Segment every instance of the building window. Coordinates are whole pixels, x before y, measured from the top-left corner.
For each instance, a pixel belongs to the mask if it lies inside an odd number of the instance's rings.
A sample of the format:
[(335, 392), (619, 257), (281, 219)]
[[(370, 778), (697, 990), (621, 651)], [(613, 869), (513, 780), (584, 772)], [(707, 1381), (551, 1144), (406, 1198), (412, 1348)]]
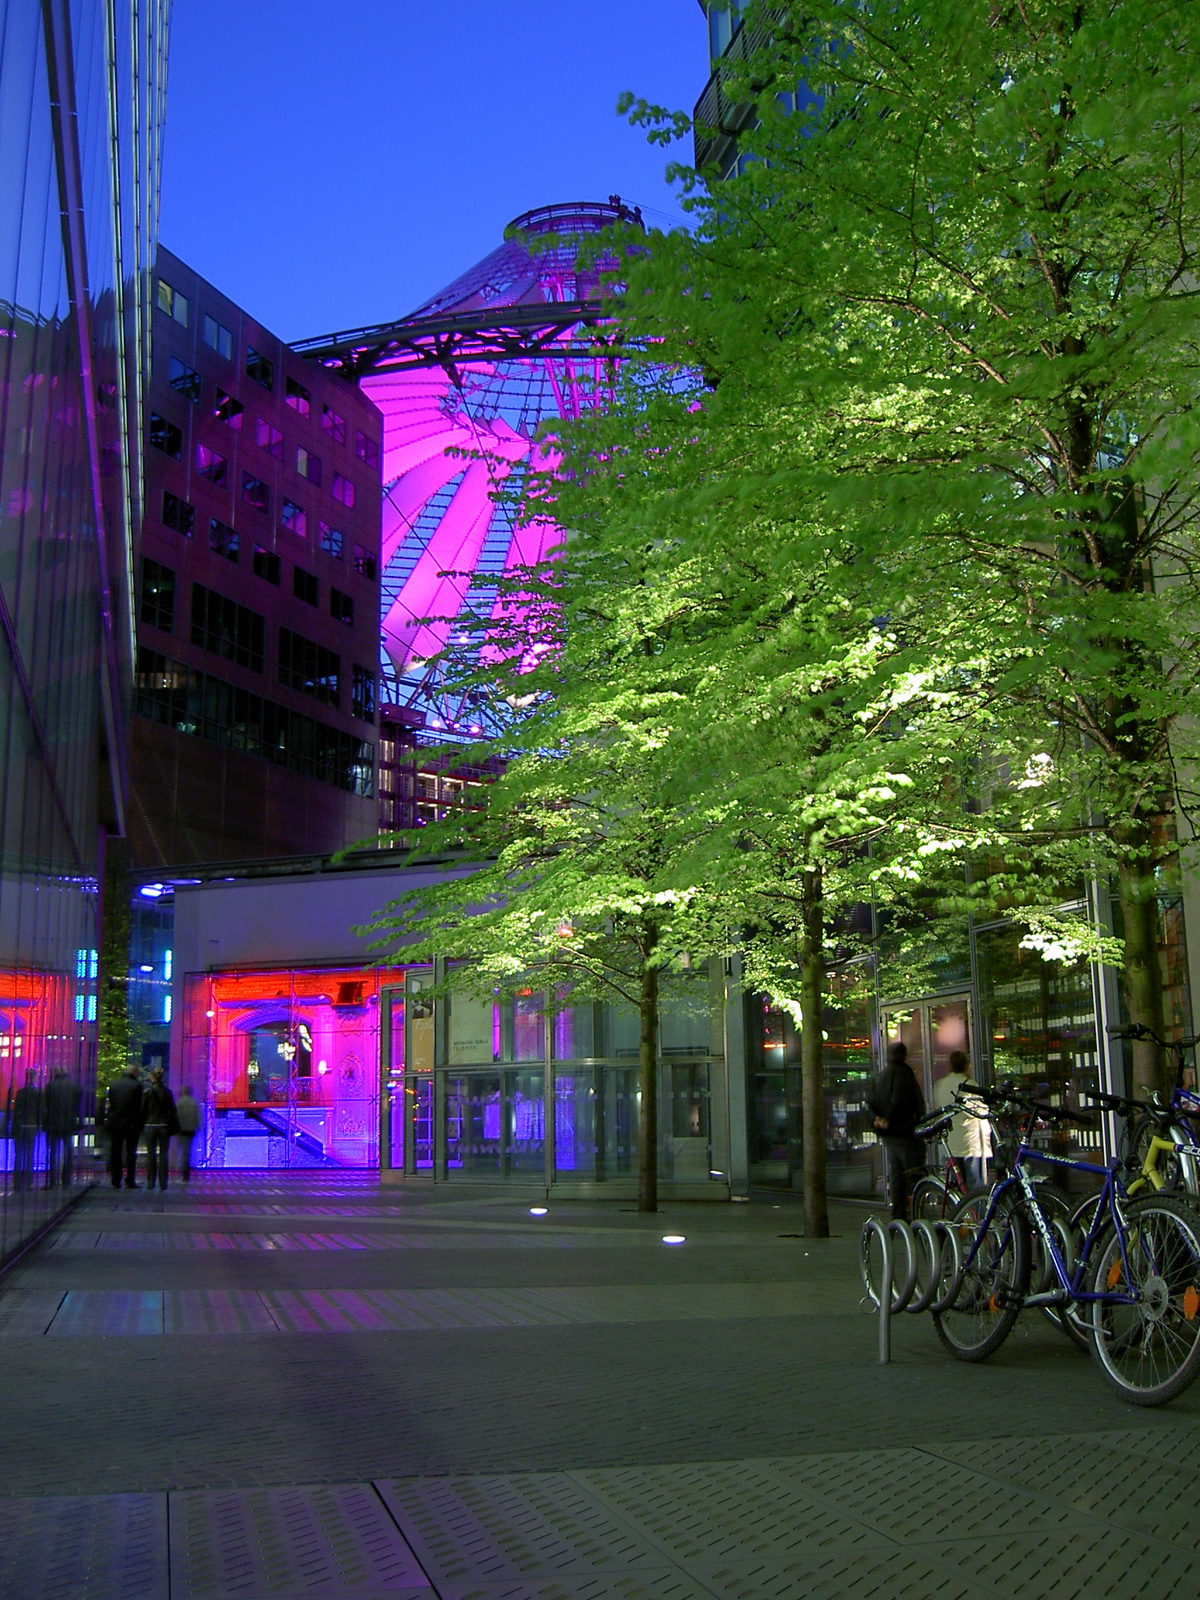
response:
[(332, 477), (331, 492), (334, 497), (348, 508), (352, 508), (355, 504), (355, 487), (352, 481), (339, 473), (334, 472)]
[(248, 473), (243, 473), (243, 481), (242, 498), (244, 502), (265, 514), (269, 515), (270, 509), (270, 492), (268, 486), (261, 480)]
[(246, 358), (246, 375), (269, 391), (273, 391), (274, 384), (273, 379), (274, 370), (273, 363), (251, 347), (247, 347)]
[(353, 602), (352, 597), (331, 586), (330, 597), (330, 608), (331, 616), (340, 621), (347, 624), (353, 624)]
[(205, 344), (227, 360), (233, 360), (233, 333), (208, 314), (202, 318), (203, 339)]
[(340, 559), (343, 553), (343, 536), (340, 531), (321, 520), (319, 527), (321, 549), (334, 558)]
[(235, 431), (241, 431), (244, 408), (242, 403), (219, 387), (216, 392), (216, 404), (213, 415), (215, 419), (225, 424)]
[(303, 508), (289, 499), (284, 499), (281, 508), (281, 522), (286, 531), (301, 539), (306, 539), (307, 531), (307, 514)]
[(225, 484), (227, 477), (227, 459), (204, 444), (196, 444), (196, 469), (199, 475), (204, 477), (216, 484)]
[(173, 570), (148, 558), (142, 558), (140, 621), (168, 633), (173, 633), (175, 602), (175, 587), (176, 575)]
[(187, 328), (189, 317), (189, 300), (163, 280), (159, 278), (157, 288), (158, 306), (183, 327)]
[(201, 394), (201, 378), (200, 373), (176, 357), (171, 355), (169, 383), (171, 388), (188, 400), (194, 402), (199, 401)]
[(319, 583), (317, 577), (299, 566), (294, 566), (293, 591), (295, 597), (314, 607), (319, 605)]
[(366, 548), (356, 543), (354, 547), (354, 569), (360, 575), (374, 581), (377, 575), (376, 559)]
[(346, 435), (344, 418), (329, 407), (322, 405), (322, 429), (336, 441), (344, 443)]
[(288, 377), (285, 384), (285, 400), (287, 405), (295, 410), (300, 416), (309, 416), (311, 407), (311, 399), (309, 391), (292, 378)]
[(373, 724), (375, 716), (375, 676), (373, 671), (354, 664), (352, 671), (352, 689), (351, 712), (354, 717)]
[(379, 447), (377, 441), (356, 429), (355, 438), (355, 454), (369, 467), (375, 468), (379, 462)]
[(181, 459), (183, 437), (182, 430), (167, 419), (151, 411), (148, 432), (148, 438), (151, 445), (176, 460)]
[(239, 561), (239, 535), (234, 529), (213, 517), (210, 521), (210, 548), (220, 555), (235, 563)]
[(255, 756), (304, 777), (314, 778), (367, 798), (373, 794), (373, 744), (229, 683), (173, 661), (144, 645), (138, 649), (134, 706), (135, 713), (183, 733)]
[(318, 456), (302, 447), (297, 447), (296, 463), (297, 473), (315, 486), (320, 486), (322, 481), (321, 460)]
[(277, 586), (281, 584), (281, 560), (277, 554), (262, 546), (255, 544), (253, 552), (253, 570), (255, 575)]
[(169, 527), (189, 538), (193, 536), (195, 521), (195, 510), (192, 504), (168, 491), (164, 491), (163, 498), (162, 520)]
[(279, 652), (279, 682), (333, 706), (340, 704), (340, 655), (281, 626)]
[(192, 591), (191, 643), (258, 673), (265, 672), (265, 619), (257, 613), (194, 582)]
[(282, 461), (283, 457), (283, 436), (281, 432), (268, 422), (261, 418), (257, 420), (256, 431), (257, 444), (275, 459)]

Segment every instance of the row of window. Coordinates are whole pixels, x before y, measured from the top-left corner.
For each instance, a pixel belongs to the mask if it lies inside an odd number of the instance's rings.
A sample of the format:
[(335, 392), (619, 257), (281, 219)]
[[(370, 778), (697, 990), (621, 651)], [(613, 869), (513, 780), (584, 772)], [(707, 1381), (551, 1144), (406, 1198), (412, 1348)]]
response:
[[(181, 461), (184, 436), (180, 426), (151, 411), (147, 435), (150, 444), (174, 460)], [(202, 442), (196, 445), (198, 472), (218, 485), (227, 482), (227, 458)], [(256, 443), (273, 459), (283, 462), (285, 457), (284, 434), (267, 421), (258, 417), (256, 421)], [(314, 488), (322, 485), (322, 459), (306, 448), (297, 446), (296, 451), (296, 472)], [(355, 482), (345, 474), (333, 471), (329, 493), (349, 510), (354, 508), (357, 495)], [(218, 391), (219, 400), (214, 415), (236, 431), (240, 431), (245, 409), (222, 391)], [(264, 503), (259, 508), (269, 514), (269, 491), (255, 475), (243, 473), (243, 499), (247, 499), (246, 484), (259, 484), (265, 495)]]
[[(265, 674), (266, 617), (198, 583), (192, 583), (190, 643), (259, 674)], [(337, 708), (341, 702), (341, 655), (281, 625), (279, 633), (278, 676), (280, 683)], [(143, 558), (139, 616), (143, 623), (169, 633), (174, 632), (176, 604), (176, 572), (163, 564)], [(351, 714), (365, 721), (375, 720), (375, 674), (355, 664), (352, 669)], [(315, 595), (316, 578), (297, 567), (295, 585), (297, 594), (310, 582)], [(337, 596), (343, 603), (352, 604), (348, 596)]]
[(183, 665), (143, 646), (138, 652), (134, 708), (137, 714), (209, 741), (265, 759), (304, 776), (314, 777), (366, 798), (373, 794), (372, 745), (250, 692)]
[[(188, 299), (164, 280), (158, 279), (158, 306), (183, 327), (189, 327), (190, 305)], [(178, 358), (171, 356), (170, 385), (190, 400), (197, 401), (201, 398), (201, 375)], [(227, 360), (233, 361), (233, 334), (209, 314), (202, 318), (202, 335), (205, 345)], [(269, 392), (275, 391), (275, 364), (268, 358), (248, 345), (245, 366), (246, 376)], [(285, 377), (284, 403), (301, 416), (310, 417), (312, 409), (311, 392), (293, 377)], [(321, 427), (335, 442), (346, 443), (347, 429), (345, 418), (330, 406), (323, 404), (321, 408)], [(369, 467), (379, 466), (379, 449), (377, 441), (355, 430), (355, 452)]]
[[(197, 513), (193, 504), (170, 491), (163, 491), (162, 519), (165, 525), (188, 538), (194, 538)], [(210, 547), (236, 564), (239, 559), (239, 536), (234, 530), (215, 517), (210, 519)], [(281, 509), (281, 525), (285, 531), (301, 540), (307, 540), (307, 512), (294, 502), (284, 499)], [(340, 562), (344, 552), (344, 537), (340, 530), (319, 518), (318, 534), (321, 551)], [(377, 565), (374, 555), (356, 542), (353, 547), (353, 565), (356, 573), (373, 581), (377, 578)], [(338, 602), (331, 601), (331, 613), (342, 621), (353, 621), (353, 604), (335, 588), (332, 593), (339, 596)], [(251, 493), (267, 487), (246, 474)], [(256, 553), (264, 547), (255, 544)], [(271, 581), (279, 583), (277, 574)], [(247, 491), (244, 484), (243, 498)]]

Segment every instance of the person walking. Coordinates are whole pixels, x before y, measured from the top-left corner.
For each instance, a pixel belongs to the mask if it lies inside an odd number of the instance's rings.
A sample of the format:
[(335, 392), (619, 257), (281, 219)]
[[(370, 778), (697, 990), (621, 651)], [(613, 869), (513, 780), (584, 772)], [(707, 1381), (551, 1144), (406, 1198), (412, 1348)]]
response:
[(948, 1151), (962, 1168), (968, 1190), (980, 1189), (986, 1181), (986, 1165), (992, 1151), (992, 1137), (984, 1101), (970, 1098), (969, 1090), (979, 1087), (970, 1080), (969, 1061), (964, 1051), (954, 1051), (950, 1058), (950, 1071), (937, 1082), (934, 1093), (935, 1109), (954, 1105), (956, 1095), (962, 1094), (967, 1107), (956, 1115), (946, 1140)]
[(107, 1098), (107, 1125), (111, 1142), (111, 1181), (114, 1188), (121, 1187), (123, 1174), (126, 1189), (137, 1189), (136, 1172), (137, 1146), (143, 1122), (142, 1111), (143, 1091), (138, 1068), (132, 1064), (109, 1086)]
[(170, 1138), (180, 1128), (174, 1097), (164, 1081), (163, 1068), (157, 1067), (151, 1071), (151, 1082), (143, 1098), (143, 1111), (147, 1153), (147, 1189), (153, 1189), (157, 1178), (160, 1191), (165, 1191), (168, 1181), (168, 1159)]
[(190, 1179), (192, 1142), (200, 1124), (200, 1107), (189, 1086), (185, 1084), (176, 1103), (178, 1129), (180, 1174), (183, 1182), (187, 1183)]
[(55, 1069), (44, 1095), (43, 1125), (47, 1138), (47, 1171), (45, 1183), (46, 1188), (58, 1186), (69, 1187), (73, 1178), (74, 1137), (81, 1125), (82, 1086), (69, 1077), (64, 1068)]
[(41, 1125), (41, 1092), (37, 1082), (36, 1070), (26, 1069), (23, 1086), (12, 1095), (9, 1119), (11, 1135), (14, 1141), (14, 1189), (18, 1191), (32, 1189), (37, 1140)]
[(907, 1220), (908, 1183), (908, 1170), (925, 1167), (925, 1145), (914, 1136), (915, 1127), (925, 1114), (923, 1095), (907, 1059), (907, 1046), (899, 1041), (889, 1046), (887, 1070), (876, 1088), (873, 1098), (874, 1126), (881, 1135), (887, 1156), (888, 1187), (892, 1217)]

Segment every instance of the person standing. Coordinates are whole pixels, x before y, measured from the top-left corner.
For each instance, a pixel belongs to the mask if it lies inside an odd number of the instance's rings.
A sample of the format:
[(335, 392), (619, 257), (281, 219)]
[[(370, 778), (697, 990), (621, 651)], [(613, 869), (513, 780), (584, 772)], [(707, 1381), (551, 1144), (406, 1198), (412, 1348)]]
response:
[(114, 1188), (120, 1188), (123, 1174), (126, 1189), (137, 1189), (136, 1172), (137, 1144), (141, 1133), (143, 1092), (138, 1068), (132, 1064), (108, 1087), (107, 1125), (111, 1142), (111, 1181)]
[(82, 1100), (82, 1086), (69, 1077), (64, 1068), (55, 1070), (45, 1092), (43, 1123), (47, 1138), (47, 1164), (46, 1187), (69, 1187), (72, 1181), (74, 1137), (81, 1125), (80, 1109)]
[(180, 1174), (183, 1182), (187, 1183), (190, 1179), (192, 1142), (200, 1124), (200, 1107), (189, 1086), (185, 1084), (176, 1103), (178, 1127)]
[(925, 1114), (923, 1095), (907, 1059), (907, 1046), (898, 1041), (889, 1046), (887, 1071), (877, 1086), (873, 1099), (874, 1126), (881, 1135), (887, 1156), (888, 1185), (892, 1217), (907, 1220), (908, 1171), (925, 1165), (925, 1150), (923, 1142), (915, 1138), (915, 1127)]
[(168, 1179), (168, 1158), (170, 1137), (180, 1128), (174, 1097), (164, 1081), (163, 1068), (157, 1067), (151, 1071), (151, 1082), (143, 1098), (143, 1112), (147, 1153), (147, 1189), (153, 1189), (157, 1178), (160, 1190), (166, 1190)]
[(957, 1114), (947, 1137), (948, 1150), (962, 1168), (968, 1190), (980, 1189), (986, 1181), (986, 1164), (992, 1150), (991, 1128), (986, 1116), (986, 1106), (983, 1101), (970, 1098), (969, 1090), (979, 1087), (970, 1080), (968, 1058), (963, 1051), (954, 1051), (950, 1058), (950, 1071), (935, 1085), (935, 1108), (939, 1109), (954, 1104), (956, 1095), (962, 1093), (966, 1108)]
[(23, 1086), (12, 1096), (9, 1120), (11, 1133), (14, 1141), (14, 1189), (20, 1191), (32, 1188), (37, 1139), (41, 1124), (41, 1093), (34, 1068), (26, 1069)]

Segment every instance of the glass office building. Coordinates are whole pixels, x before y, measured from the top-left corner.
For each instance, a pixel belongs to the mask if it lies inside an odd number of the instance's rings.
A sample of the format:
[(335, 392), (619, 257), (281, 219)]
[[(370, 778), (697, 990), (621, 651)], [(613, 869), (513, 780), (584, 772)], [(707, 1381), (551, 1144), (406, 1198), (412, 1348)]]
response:
[(0, 577), (0, 742), (0, 1261), (10, 1258), (54, 1216), (91, 1168), (99, 966), (99, 896), (106, 836), (124, 831), (132, 641), (129, 556), (140, 515), (140, 418), (147, 357), (148, 274), (156, 231), (157, 177), (165, 76), (166, 0), (139, 6), (93, 0), (8, 0), (0, 6)]

